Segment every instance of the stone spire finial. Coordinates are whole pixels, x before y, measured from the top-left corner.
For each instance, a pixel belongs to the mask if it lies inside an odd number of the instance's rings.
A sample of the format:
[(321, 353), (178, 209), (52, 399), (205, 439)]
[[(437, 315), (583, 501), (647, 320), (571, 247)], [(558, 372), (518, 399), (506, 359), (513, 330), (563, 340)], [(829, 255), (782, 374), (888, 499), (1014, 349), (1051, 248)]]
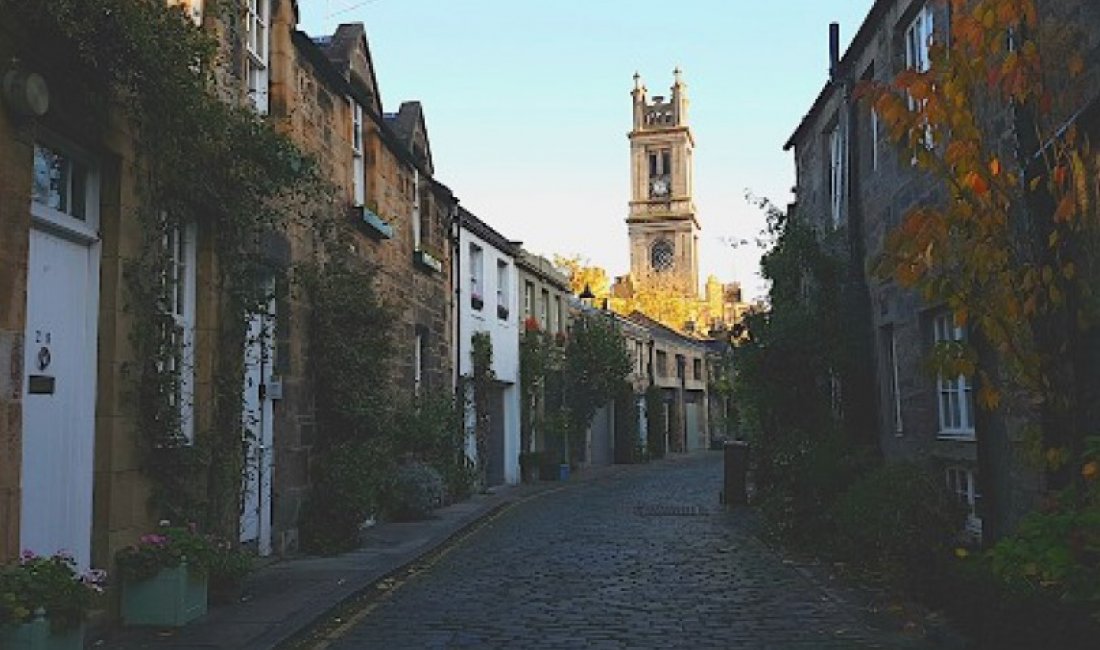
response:
[(634, 90), (641, 90), (641, 76), (637, 70), (633, 75), (634, 85)]

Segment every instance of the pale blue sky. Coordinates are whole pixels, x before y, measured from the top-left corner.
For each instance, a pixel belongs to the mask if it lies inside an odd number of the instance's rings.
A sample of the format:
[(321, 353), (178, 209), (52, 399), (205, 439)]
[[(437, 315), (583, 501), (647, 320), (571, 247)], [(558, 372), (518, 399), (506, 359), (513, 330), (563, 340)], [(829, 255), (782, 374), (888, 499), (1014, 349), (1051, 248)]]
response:
[(416, 99), (424, 104), (437, 177), (453, 189), (464, 205), (511, 239), (523, 240), (528, 249), (541, 254), (580, 254), (618, 276), (629, 271), (625, 218), (629, 193), (628, 132), (630, 128), (632, 75), (638, 70), (652, 95), (667, 95), (674, 67), (681, 66), (688, 89), (696, 146), (695, 191), (702, 231), (701, 274), (739, 280), (752, 297), (765, 291), (757, 271), (759, 252), (752, 245), (733, 252), (722, 239), (753, 239), (763, 226), (763, 216), (743, 199), (746, 189), (786, 205), (794, 182), (793, 161), (781, 148), (826, 81), (828, 22), (840, 21), (843, 43), (849, 42), (873, 0), (679, 0), (299, 0), (302, 30), (313, 36), (330, 34), (341, 21), (365, 23), (385, 111), (396, 110), (401, 101)]

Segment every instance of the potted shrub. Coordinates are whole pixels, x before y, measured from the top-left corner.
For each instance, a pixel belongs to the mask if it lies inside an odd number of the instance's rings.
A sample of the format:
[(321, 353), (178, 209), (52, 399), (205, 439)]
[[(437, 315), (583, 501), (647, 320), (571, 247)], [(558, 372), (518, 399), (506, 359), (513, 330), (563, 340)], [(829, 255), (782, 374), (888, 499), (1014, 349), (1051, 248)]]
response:
[(7, 650), (79, 650), (83, 647), (83, 622), (96, 597), (102, 593), (105, 574), (101, 571), (91, 571), (83, 575), (77, 572), (74, 558), (62, 552), (49, 557), (40, 557), (26, 550), (17, 564), (0, 567), (0, 648)]
[(123, 581), (121, 614), (125, 625), (181, 626), (205, 614), (207, 610), (209, 567), (215, 550), (210, 538), (197, 533), (193, 525), (188, 527), (173, 527), (167, 522), (161, 522), (160, 531), (142, 536), (137, 544), (122, 549), (116, 556), (118, 569)]
[(245, 578), (252, 570), (253, 558), (251, 554), (233, 546), (228, 540), (220, 540), (215, 543), (209, 562), (209, 580), (208, 591), (210, 604), (219, 605), (231, 603), (240, 599)]
[(391, 519), (404, 522), (421, 520), (429, 517), (432, 511), (442, 505), (444, 488), (442, 479), (438, 471), (429, 465), (421, 462), (411, 462), (398, 468), (395, 474), (391, 494), (386, 509)]
[(521, 472), (522, 481), (525, 483), (532, 483), (539, 479), (543, 462), (542, 452), (521, 452), (519, 456), (519, 461)]

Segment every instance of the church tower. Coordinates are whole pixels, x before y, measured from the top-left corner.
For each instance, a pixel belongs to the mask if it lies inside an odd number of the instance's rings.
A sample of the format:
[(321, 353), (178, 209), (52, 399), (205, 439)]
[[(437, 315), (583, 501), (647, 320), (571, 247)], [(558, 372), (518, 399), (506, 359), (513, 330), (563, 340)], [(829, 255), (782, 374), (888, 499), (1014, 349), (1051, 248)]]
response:
[(633, 105), (633, 128), (629, 134), (632, 187), (628, 221), (632, 278), (637, 288), (657, 288), (677, 291), (692, 299), (697, 299), (699, 290), (698, 261), (698, 226), (693, 199), (693, 136), (689, 126), (686, 86), (677, 67), (669, 99), (657, 95), (650, 99), (638, 73), (634, 74)]

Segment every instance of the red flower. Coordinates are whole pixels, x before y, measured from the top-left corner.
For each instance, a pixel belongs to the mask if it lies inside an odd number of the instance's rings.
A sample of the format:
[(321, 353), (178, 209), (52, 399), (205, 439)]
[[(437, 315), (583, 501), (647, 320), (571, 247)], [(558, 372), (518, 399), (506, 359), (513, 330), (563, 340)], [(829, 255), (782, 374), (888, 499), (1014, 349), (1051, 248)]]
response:
[(526, 332), (536, 332), (540, 330), (540, 325), (537, 319), (532, 316), (530, 316), (525, 319), (524, 324), (524, 328)]

